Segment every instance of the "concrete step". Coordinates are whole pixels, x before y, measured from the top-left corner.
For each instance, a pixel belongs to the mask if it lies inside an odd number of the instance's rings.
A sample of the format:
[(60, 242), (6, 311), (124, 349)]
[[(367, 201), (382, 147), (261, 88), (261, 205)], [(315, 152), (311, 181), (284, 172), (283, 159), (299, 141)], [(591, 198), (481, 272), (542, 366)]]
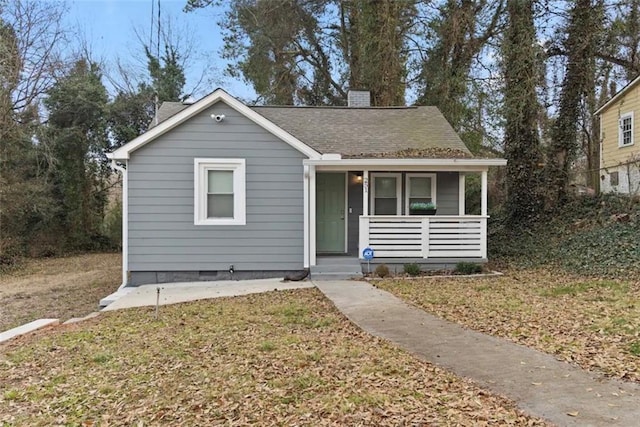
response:
[(358, 258), (350, 256), (346, 256), (342, 257), (338, 256), (332, 257), (318, 257), (316, 261), (316, 265), (310, 268), (310, 275), (312, 280), (346, 280), (362, 278), (363, 277), (361, 264)]
[(121, 289), (120, 289), (113, 293), (101, 299), (99, 303), (100, 308), (103, 308), (114, 302), (120, 298), (121, 297), (127, 294), (135, 289), (134, 287), (126, 287)]
[(318, 256), (316, 260), (317, 266), (328, 265), (354, 265), (359, 264), (359, 260), (357, 257), (347, 256), (338, 256), (326, 257)]
[(311, 273), (311, 280), (316, 281), (325, 281), (342, 280), (361, 279), (363, 276), (361, 272), (357, 273), (337, 272), (333, 272), (329, 273)]
[(310, 269), (311, 274), (316, 273), (337, 273), (341, 272), (348, 273), (361, 274), (362, 270), (360, 264), (351, 265), (341, 264), (333, 264), (329, 265), (320, 265), (312, 266)]

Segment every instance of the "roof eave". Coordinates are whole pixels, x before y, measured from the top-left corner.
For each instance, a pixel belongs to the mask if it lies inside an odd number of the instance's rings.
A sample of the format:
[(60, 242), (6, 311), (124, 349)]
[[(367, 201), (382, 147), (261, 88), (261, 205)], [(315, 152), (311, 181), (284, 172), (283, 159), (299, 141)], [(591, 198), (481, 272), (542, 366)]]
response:
[(302, 161), (304, 165), (324, 167), (336, 167), (340, 168), (351, 167), (392, 167), (396, 168), (411, 167), (419, 167), (423, 168), (427, 167), (440, 170), (467, 170), (484, 169), (495, 166), (506, 166), (507, 160), (502, 158), (484, 159), (476, 159), (438, 158), (432, 159), (418, 158), (420, 159), (394, 158), (381, 159), (379, 158), (361, 159), (341, 159), (337, 160), (315, 159), (310, 159)]
[(630, 90), (638, 83), (640, 82), (640, 75), (629, 83), (617, 93), (609, 100), (603, 105), (594, 112), (594, 115), (598, 115), (609, 107)]
[(244, 104), (232, 96), (222, 89), (216, 89), (214, 92), (195, 103), (177, 113), (121, 147), (109, 154), (111, 159), (120, 160), (125, 160), (129, 159), (132, 152), (140, 148), (150, 142), (218, 102), (222, 101), (227, 105), (287, 143), (311, 159), (316, 158), (320, 158), (321, 154), (303, 142), (299, 140), (266, 118)]

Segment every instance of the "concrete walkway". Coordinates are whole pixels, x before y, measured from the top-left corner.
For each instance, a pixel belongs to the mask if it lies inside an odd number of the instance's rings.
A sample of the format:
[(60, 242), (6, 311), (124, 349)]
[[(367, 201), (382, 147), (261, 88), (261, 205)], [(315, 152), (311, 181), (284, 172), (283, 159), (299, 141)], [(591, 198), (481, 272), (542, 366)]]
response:
[(157, 291), (160, 287), (160, 294), (159, 301), (160, 305), (172, 304), (211, 298), (227, 297), (272, 291), (314, 287), (310, 281), (296, 282), (283, 282), (279, 279), (260, 279), (258, 280), (226, 281), (204, 282), (176, 283), (152, 285), (146, 285), (133, 288), (124, 288), (128, 291), (122, 294), (117, 300), (105, 307), (102, 311), (108, 311), (134, 307), (149, 306), (155, 306), (158, 297)]
[(475, 381), (486, 388), (516, 401), (521, 409), (529, 414), (543, 418), (561, 426), (640, 426), (640, 386), (607, 379), (557, 360), (551, 356), (506, 340), (467, 330), (453, 323), (439, 319), (417, 308), (408, 305), (388, 292), (380, 290), (365, 282), (347, 281), (319, 281), (314, 284), (352, 321), (366, 331), (395, 343), (425, 360)]

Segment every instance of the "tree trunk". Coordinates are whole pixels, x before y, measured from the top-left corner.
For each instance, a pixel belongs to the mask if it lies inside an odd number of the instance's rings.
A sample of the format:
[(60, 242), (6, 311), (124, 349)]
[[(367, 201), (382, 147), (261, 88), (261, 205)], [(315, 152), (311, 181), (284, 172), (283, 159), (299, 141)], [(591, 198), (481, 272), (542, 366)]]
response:
[(508, 23), (503, 44), (505, 86), (505, 156), (508, 160), (507, 169), (507, 200), (506, 205), (512, 225), (533, 220), (540, 213), (541, 205), (539, 187), (539, 168), (541, 157), (539, 147), (539, 138), (537, 127), (538, 106), (536, 88), (538, 80), (536, 60), (536, 35), (533, 19), (533, 1), (511, 0), (507, 2)]

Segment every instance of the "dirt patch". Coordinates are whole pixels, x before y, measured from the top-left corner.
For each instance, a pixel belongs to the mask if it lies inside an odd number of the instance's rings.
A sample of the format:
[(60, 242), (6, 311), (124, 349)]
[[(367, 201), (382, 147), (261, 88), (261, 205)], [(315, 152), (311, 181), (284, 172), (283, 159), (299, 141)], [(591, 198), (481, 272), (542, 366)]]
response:
[(121, 283), (121, 254), (90, 254), (61, 258), (27, 260), (17, 269), (0, 275), (0, 332), (39, 318), (50, 317), (64, 320), (74, 317), (85, 315), (98, 309), (98, 303), (101, 298), (115, 291)]

